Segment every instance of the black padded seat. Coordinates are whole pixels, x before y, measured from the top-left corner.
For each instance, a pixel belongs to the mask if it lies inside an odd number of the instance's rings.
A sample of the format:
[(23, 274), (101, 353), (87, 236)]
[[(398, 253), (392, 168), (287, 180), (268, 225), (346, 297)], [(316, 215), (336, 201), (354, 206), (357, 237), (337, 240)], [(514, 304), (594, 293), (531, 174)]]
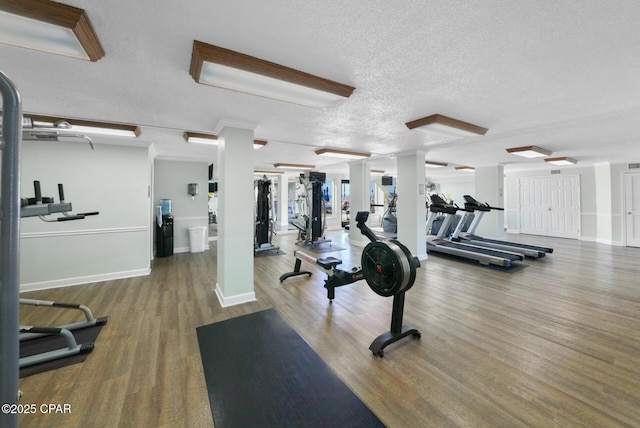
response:
[(316, 263), (326, 270), (333, 269), (337, 266), (341, 264), (342, 264), (342, 260), (338, 259), (334, 257), (327, 257), (325, 258), (321, 258), (317, 259)]

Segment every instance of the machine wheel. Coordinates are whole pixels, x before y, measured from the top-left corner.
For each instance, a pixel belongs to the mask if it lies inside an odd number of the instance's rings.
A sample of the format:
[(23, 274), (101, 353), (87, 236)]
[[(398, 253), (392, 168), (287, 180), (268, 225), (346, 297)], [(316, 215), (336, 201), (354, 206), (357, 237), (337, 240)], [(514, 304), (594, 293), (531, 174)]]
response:
[(367, 244), (363, 251), (361, 261), (364, 276), (368, 284), (373, 291), (378, 294), (385, 297), (393, 296), (401, 292), (405, 291), (412, 286), (415, 279), (415, 267), (401, 246), (397, 241), (391, 241), (385, 242), (378, 241)]

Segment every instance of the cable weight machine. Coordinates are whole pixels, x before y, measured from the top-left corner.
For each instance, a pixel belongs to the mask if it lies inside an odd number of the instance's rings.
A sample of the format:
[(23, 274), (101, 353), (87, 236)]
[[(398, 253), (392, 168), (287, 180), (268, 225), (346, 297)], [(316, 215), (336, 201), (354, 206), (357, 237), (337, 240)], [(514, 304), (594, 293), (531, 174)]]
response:
[(326, 173), (310, 171), (306, 174), (300, 174), (299, 181), (304, 190), (303, 196), (307, 213), (302, 215), (302, 219), (298, 219), (290, 222), (290, 224), (297, 228), (299, 231), (297, 244), (306, 247), (312, 247), (321, 243), (332, 242), (324, 237), (325, 223), (325, 207), (323, 195), (323, 186), (326, 180)]
[(419, 339), (422, 335), (417, 329), (403, 324), (405, 293), (413, 286), (420, 263), (403, 244), (396, 240), (378, 241), (373, 231), (365, 224), (370, 212), (362, 211), (357, 213), (356, 218), (357, 227), (370, 241), (363, 250), (361, 258), (362, 268), (353, 268), (349, 270), (337, 269), (342, 261), (334, 257), (316, 258), (298, 250), (294, 254), (296, 258), (294, 271), (283, 274), (280, 278), (280, 283), (293, 276), (306, 275), (311, 276), (312, 272), (300, 269), (302, 261), (319, 266), (329, 272), (324, 286), (327, 290), (327, 296), (330, 302), (335, 298), (335, 287), (349, 284), (364, 279), (372, 290), (377, 294), (384, 297), (393, 297), (393, 305), (390, 330), (378, 336), (369, 347), (373, 354), (382, 358), (384, 354), (384, 348), (391, 344), (409, 336)]
[(272, 239), (275, 234), (274, 225), (274, 221), (271, 214), (272, 210), (271, 189), (271, 182), (265, 175), (262, 179), (254, 181), (257, 190), (256, 195), (256, 209), (255, 238), (254, 253), (273, 250), (279, 252), (279, 247), (272, 245)]

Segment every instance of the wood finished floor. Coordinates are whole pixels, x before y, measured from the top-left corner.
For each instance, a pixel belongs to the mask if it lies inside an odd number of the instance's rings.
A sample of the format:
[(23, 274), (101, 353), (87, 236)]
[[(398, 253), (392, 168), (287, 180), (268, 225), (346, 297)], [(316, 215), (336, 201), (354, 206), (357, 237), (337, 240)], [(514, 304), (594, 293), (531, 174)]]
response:
[[(363, 281), (337, 289), (335, 302), (329, 305), (323, 285), (324, 272), (319, 268), (311, 278), (297, 277), (280, 284), (277, 277), (293, 268), (294, 235), (283, 235), (275, 238), (287, 255), (255, 258), (255, 290), (258, 301), (222, 309), (215, 295), (216, 259), (215, 242), (209, 251), (154, 260), (150, 276), (26, 293), (22, 297), (85, 303), (98, 316), (109, 315), (109, 321), (100, 334), (94, 351), (84, 363), (20, 379), (24, 404), (71, 404), (71, 414), (56, 415), (40, 414), (20, 416), (20, 427), (213, 427), (195, 330), (198, 326), (274, 307), (388, 427), (640, 427), (640, 250), (578, 241), (514, 235), (509, 239), (553, 246), (556, 252), (541, 260), (527, 260), (524, 267), (507, 272), (434, 254), (420, 267), (414, 287), (407, 293), (404, 321), (422, 332), (422, 340), (406, 339), (387, 348), (383, 360), (372, 356), (367, 347), (375, 337), (389, 329), (392, 299), (378, 296)], [(27, 307), (21, 309), (22, 324), (56, 324), (72, 321), (61, 310)], [(334, 245), (348, 249), (331, 254), (344, 260), (343, 268), (359, 265), (359, 248), (350, 248), (342, 232), (330, 232)]]

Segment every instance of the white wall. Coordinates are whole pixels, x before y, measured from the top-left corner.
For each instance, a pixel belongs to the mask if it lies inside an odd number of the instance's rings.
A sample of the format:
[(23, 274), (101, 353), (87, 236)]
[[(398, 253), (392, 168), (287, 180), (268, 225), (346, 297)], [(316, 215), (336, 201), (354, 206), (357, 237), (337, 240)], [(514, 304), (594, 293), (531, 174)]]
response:
[(439, 194), (444, 194), (446, 198), (452, 200), (462, 208), (464, 205), (464, 195), (475, 195), (475, 178), (472, 172), (467, 175), (456, 177), (443, 177), (439, 178), (434, 175), (433, 177), (433, 181), (437, 182), (440, 186)]
[[(160, 204), (160, 199), (172, 199), (172, 212), (174, 219), (174, 253), (189, 252), (189, 239), (188, 228), (196, 226), (208, 227), (208, 162), (193, 162), (156, 159), (154, 165), (154, 207)], [(197, 183), (199, 187), (199, 194), (192, 198), (187, 191), (187, 183)], [(208, 243), (208, 237), (205, 237), (204, 241)]]
[[(626, 165), (607, 165), (580, 167), (553, 168), (563, 174), (580, 176), (581, 220), (581, 239), (613, 244), (618, 244), (622, 242), (622, 223), (621, 206), (622, 202), (621, 175), (622, 171), (626, 169)], [(506, 220), (508, 231), (519, 231), (518, 216), (518, 178), (525, 177), (546, 176), (551, 174), (551, 169), (547, 168), (539, 170), (524, 171), (519, 173), (509, 173), (505, 179), (506, 199)]]
[(21, 219), (21, 291), (71, 285), (148, 274), (150, 269), (150, 211), (148, 149), (97, 144), (93, 152), (86, 143), (23, 141), (22, 149), (21, 197), (34, 197), (33, 180), (40, 180), (43, 196), (54, 197), (58, 203), (57, 183), (64, 184), (65, 199), (72, 203), (73, 212), (99, 211), (99, 215), (86, 217), (82, 220), (48, 223), (34, 217)]

